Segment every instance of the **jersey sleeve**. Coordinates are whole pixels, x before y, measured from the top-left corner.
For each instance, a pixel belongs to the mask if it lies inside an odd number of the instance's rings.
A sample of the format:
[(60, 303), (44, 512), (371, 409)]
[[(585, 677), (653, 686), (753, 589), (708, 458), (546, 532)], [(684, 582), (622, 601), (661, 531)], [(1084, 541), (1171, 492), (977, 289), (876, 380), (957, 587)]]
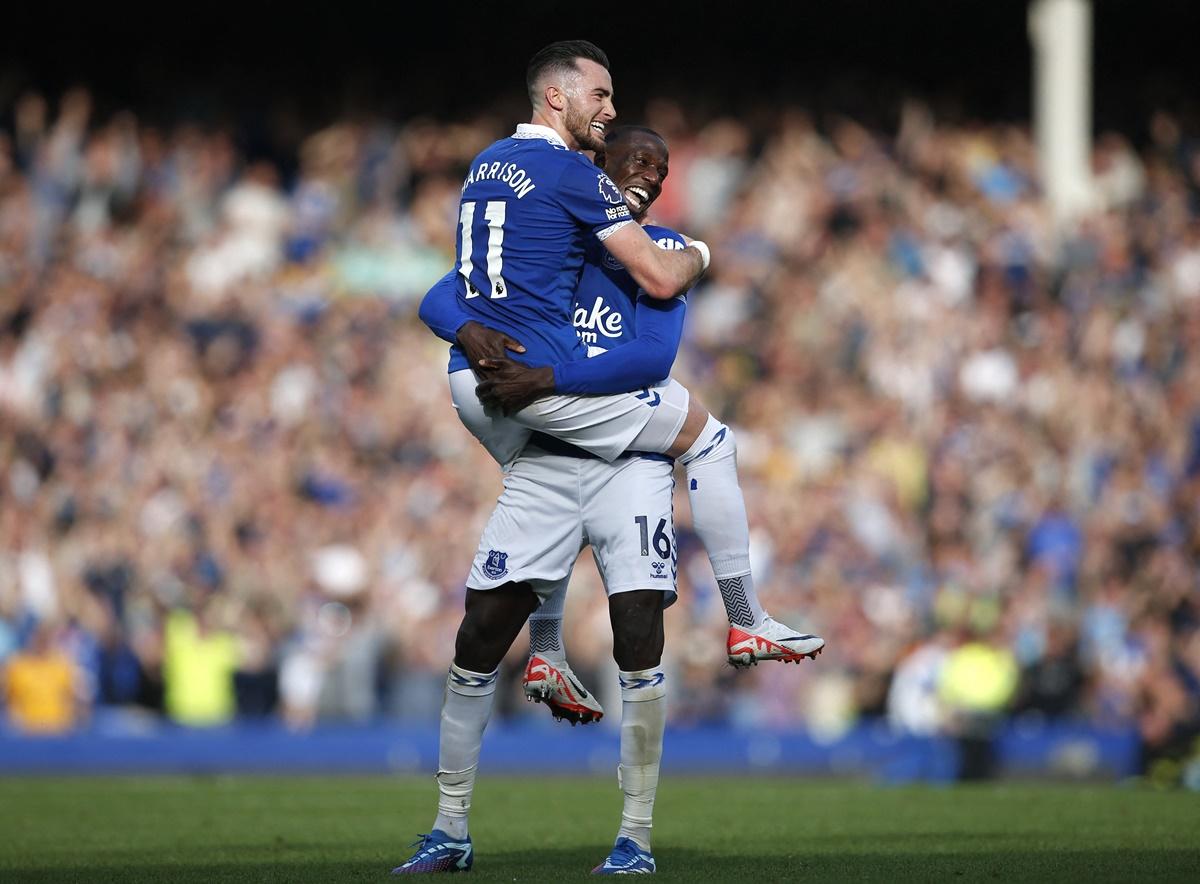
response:
[(666, 300), (655, 299), (640, 295), (635, 312), (636, 336), (634, 340), (591, 358), (557, 364), (553, 367), (556, 393), (586, 395), (600, 395), (635, 391), (655, 384), (669, 375), (680, 345), (686, 308), (686, 296), (679, 296)]
[(647, 234), (659, 247), (665, 250), (681, 250), (687, 247), (687, 242), (682, 235), (668, 228), (650, 224), (643, 227)]
[(457, 294), (456, 270), (452, 270), (435, 284), (426, 294), (419, 305), (418, 316), (438, 337), (452, 344), (456, 342), (457, 331), (471, 318), (462, 310)]
[(577, 223), (603, 241), (621, 228), (633, 222), (631, 214), (620, 191), (603, 170), (579, 158), (573, 157), (563, 170), (556, 193), (563, 208)]

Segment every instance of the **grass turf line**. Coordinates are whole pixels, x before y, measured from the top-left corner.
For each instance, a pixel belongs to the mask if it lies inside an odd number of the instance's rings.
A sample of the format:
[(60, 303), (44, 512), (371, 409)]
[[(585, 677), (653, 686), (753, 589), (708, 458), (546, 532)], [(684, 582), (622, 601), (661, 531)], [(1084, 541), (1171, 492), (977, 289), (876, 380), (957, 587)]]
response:
[[(662, 879), (729, 881), (752, 876), (756, 881), (880, 879), (1090, 880), (1111, 879), (1200, 880), (1200, 797), (1135, 788), (1017, 785), (946, 788), (878, 788), (852, 783), (664, 776), (655, 813), (654, 846)], [(0, 881), (223, 882), (377, 882), (412, 853), (408, 846), (417, 831), (427, 831), (436, 804), (433, 778), (128, 777), (124, 778), (18, 778), (0, 781)], [(482, 778), (476, 792), (472, 823), (477, 862), (469, 882), (581, 880), (605, 856), (619, 821), (620, 795), (613, 781), (594, 778)]]

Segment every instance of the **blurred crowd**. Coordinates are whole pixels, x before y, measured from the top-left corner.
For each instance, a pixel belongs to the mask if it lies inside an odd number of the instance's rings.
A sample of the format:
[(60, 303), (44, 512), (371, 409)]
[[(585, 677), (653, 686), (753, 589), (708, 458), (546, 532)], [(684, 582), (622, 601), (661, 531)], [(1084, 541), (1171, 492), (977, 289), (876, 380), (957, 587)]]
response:
[[(737, 431), (759, 593), (773, 616), (827, 637), (828, 650), (816, 663), (735, 673), (724, 664), (724, 610), (682, 497), (678, 503), (681, 597), (666, 618), (676, 724), (801, 725), (828, 739), (871, 717), (906, 733), (972, 736), (1008, 716), (1073, 719), (1139, 730), (1149, 760), (1186, 758), (1200, 729), (1200, 148), (1168, 113), (1154, 114), (1144, 146), (1106, 133), (1093, 146), (1094, 204), (1081, 220), (1059, 226), (1041, 195), (1032, 136), (1024, 126), (943, 124), (917, 103), (903, 107), (895, 132), (870, 131), (849, 118), (814, 121), (796, 107), (743, 119), (694, 117), (671, 100), (652, 101), (642, 120), (668, 137), (672, 169), (653, 217), (714, 245), (714, 267), (692, 299), (676, 376)], [(500, 487), (497, 469), (457, 421), (444, 382), (446, 347), (415, 320), (418, 298), (451, 265), (461, 176), (471, 158), (515, 121), (340, 121), (305, 138), (292, 171), (240, 153), (235, 132), (190, 126), (157, 129), (127, 112), (100, 119), (86, 91), (21, 97), (0, 140), (0, 690), (9, 727), (57, 733), (114, 710), (201, 726), (243, 717), (277, 717), (300, 729), (330, 720), (435, 720), (476, 539)], [(584, 681), (617, 706), (602, 585), (585, 553), (574, 577), (567, 615), (567, 655)], [(499, 716), (545, 715), (519, 702), (521, 641), (507, 665)]]

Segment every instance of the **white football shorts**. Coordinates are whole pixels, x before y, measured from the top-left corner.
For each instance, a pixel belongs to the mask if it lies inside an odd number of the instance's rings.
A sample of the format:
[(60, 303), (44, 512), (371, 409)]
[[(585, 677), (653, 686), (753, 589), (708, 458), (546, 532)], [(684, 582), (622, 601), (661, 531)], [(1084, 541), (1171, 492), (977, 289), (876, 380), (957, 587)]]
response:
[(505, 472), (503, 492), (483, 532), (467, 585), (470, 589), (489, 590), (511, 582), (529, 582), (540, 598), (547, 598), (568, 577), (583, 546), (590, 545), (608, 595), (655, 588), (669, 594), (667, 605), (675, 602), (677, 562), (672, 504), (674, 464), (664, 459), (628, 455), (610, 464), (600, 459), (551, 454), (531, 445)]
[(682, 427), (688, 411), (689, 391), (675, 380), (668, 379), (642, 391), (604, 396), (552, 396), (541, 399), (509, 417), (488, 413), (474, 393), (479, 380), (470, 369), (463, 369), (449, 374), (452, 400), (461, 421), (503, 468), (511, 463), (523, 450), (532, 430), (545, 433), (611, 462), (627, 450), (660, 453), (668, 451)]

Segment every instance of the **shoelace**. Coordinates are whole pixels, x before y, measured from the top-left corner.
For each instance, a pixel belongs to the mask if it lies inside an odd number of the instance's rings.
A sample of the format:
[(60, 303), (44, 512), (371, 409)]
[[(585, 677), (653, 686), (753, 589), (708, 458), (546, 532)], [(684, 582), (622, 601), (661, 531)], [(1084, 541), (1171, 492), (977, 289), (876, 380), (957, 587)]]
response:
[(622, 859), (619, 866), (614, 862), (614, 856), (611, 854), (607, 862), (613, 863), (614, 867), (625, 867), (642, 859), (640, 853), (626, 845), (622, 845), (622, 847), (612, 852)]
[[(426, 848), (430, 843), (432, 839), (432, 833), (418, 833), (418, 840), (411, 843), (408, 848), (420, 848), (420, 853), (425, 853)], [(436, 842), (431, 846), (434, 848), (452, 846), (442, 842)], [(462, 849), (456, 846), (451, 849)]]
[(442, 843), (434, 843), (431, 847), (427, 846), (431, 841), (431, 833), (417, 835), (419, 839), (408, 846), (411, 848), (415, 847), (419, 848), (419, 852), (405, 864), (406, 866), (427, 858), (435, 853), (437, 848), (447, 846)]

